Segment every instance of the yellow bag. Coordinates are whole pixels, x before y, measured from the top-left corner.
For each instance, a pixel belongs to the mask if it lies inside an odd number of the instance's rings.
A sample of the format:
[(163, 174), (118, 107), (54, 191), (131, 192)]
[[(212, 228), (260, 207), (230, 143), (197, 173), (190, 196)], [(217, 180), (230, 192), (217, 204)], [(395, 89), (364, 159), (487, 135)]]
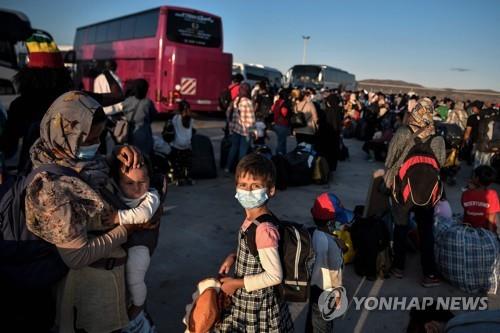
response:
[(348, 250), (343, 255), (343, 259), (345, 264), (351, 263), (354, 259), (355, 255), (355, 251), (352, 242), (350, 233), (348, 230), (344, 229), (345, 230), (337, 230), (333, 232), (333, 236), (334, 234), (338, 239), (343, 241), (346, 246)]
[(458, 150), (455, 148), (454, 147), (447, 157), (445, 164), (443, 166), (444, 168), (448, 167), (452, 167), (459, 166), (458, 155)]

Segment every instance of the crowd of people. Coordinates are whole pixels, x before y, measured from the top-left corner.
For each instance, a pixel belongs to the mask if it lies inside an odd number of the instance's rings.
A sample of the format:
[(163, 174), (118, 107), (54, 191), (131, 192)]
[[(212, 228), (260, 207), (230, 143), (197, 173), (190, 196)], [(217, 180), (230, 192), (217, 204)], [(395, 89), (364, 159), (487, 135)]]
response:
[[(500, 208), (497, 192), (488, 187), (498, 179), (494, 161), (498, 152), (499, 134), (496, 128), (499, 118), (498, 105), (467, 101), (419, 97), (412, 93), (388, 95), (363, 91), (324, 90), (317, 92), (312, 89), (282, 89), (276, 93), (272, 103), (262, 102), (270, 93), (265, 82), (259, 82), (251, 96), (248, 84), (236, 75), (230, 88), (233, 98), (227, 105), (227, 118), (232, 149), (225, 170), (229, 173), (236, 158), (240, 159), (236, 172), (238, 199), (246, 210), (246, 218), (239, 232), (244, 232), (255, 215), (269, 213), (264, 203), (275, 194), (275, 184), (268, 182), (267, 186), (258, 182), (270, 178), (263, 173), (266, 158), (261, 158), (262, 169), (248, 170), (243, 173), (239, 168), (256, 159), (260, 149), (254, 149), (263, 144), (258, 129), (261, 125), (274, 131), (277, 137), (276, 155), (286, 155), (289, 151), (286, 146), (288, 136), (293, 134), (298, 147), (305, 142), (328, 161), (331, 173), (336, 169), (343, 139), (356, 138), (362, 141), (367, 160), (385, 162), (385, 168), (376, 174), (383, 177), (382, 185), (376, 189), (385, 199), (387, 208), (382, 217), (389, 217), (389, 231), (391, 235), (392, 250), (390, 275), (403, 279), (408, 238), (413, 230), (418, 234), (416, 238), (421, 255), (423, 287), (435, 287), (441, 284), (440, 270), (452, 260), (463, 259), (454, 274), (468, 270), (467, 263), (476, 262), (472, 274), (477, 280), (494, 279), (493, 285), (483, 285), (478, 291), (496, 293), (498, 262), (498, 215)], [(442, 179), (446, 179), (451, 168), (456, 173), (461, 160), (475, 166), (471, 179), (464, 187), (461, 202), (463, 211), (457, 225), (461, 228), (471, 227), (495, 239), (495, 249), (487, 255), (494, 261), (481, 273), (479, 254), (476, 258), (441, 258), (436, 263), (435, 249), (447, 245), (442, 237), (436, 242), (435, 222), (436, 218), (451, 220), (455, 218), (447, 199)], [(314, 332), (327, 332), (331, 323), (308, 317), (308, 327)], [(262, 323), (273, 326), (267, 321), (281, 322), (289, 316), (286, 308), (280, 307), (276, 318), (263, 315)], [(241, 292), (235, 296), (238, 302), (249, 299), (240, 288), (251, 289), (244, 279), (234, 287)], [(250, 259), (234, 255), (226, 259), (224, 267), (235, 260), (245, 266)], [(271, 274), (277, 265), (262, 260), (259, 269)], [(478, 235), (469, 245), (488, 246)], [(222, 289), (233, 295), (233, 282), (227, 289), (223, 279)], [(330, 263), (324, 267), (338, 274), (338, 267)], [(338, 258), (345, 247), (341, 245), (331, 257)], [(244, 184), (246, 197), (239, 193), (240, 180)], [(277, 242), (269, 240), (267, 244), (278, 250)], [(261, 288), (268, 288), (275, 283), (271, 280)], [(450, 176), (449, 185), (455, 185), (455, 178)], [(234, 328), (241, 319), (230, 321)], [(254, 190), (245, 188), (256, 182)], [(468, 244), (453, 243), (458, 248)], [(240, 241), (239, 248), (247, 246)], [(289, 324), (283, 323), (285, 332)], [(318, 250), (320, 257), (325, 249)], [(467, 286), (457, 285), (467, 291)], [(340, 283), (330, 287), (340, 287)], [(255, 213), (258, 207), (263, 210)], [(331, 215), (332, 220), (339, 218)], [(458, 234), (464, 229), (457, 229)]]
[[(161, 136), (154, 135), (151, 126), (157, 111), (148, 96), (148, 82), (142, 78), (122, 83), (116, 74), (117, 64), (107, 60), (102, 73), (95, 79), (93, 92), (75, 90), (58, 52), (55, 48), (46, 63), (42, 55), (19, 71), (15, 79), (21, 95), (11, 104), (1, 133), (0, 150), (7, 159), (18, 153), (18, 166), (8, 170), (2, 165), (1, 176), (2, 239), (0, 289), (8, 308), (3, 314), (9, 331), (50, 332), (55, 326), (62, 332), (154, 332), (154, 325), (146, 311), (147, 287), (144, 279), (158, 241), (161, 215), (168, 180), (179, 185), (191, 185), (193, 121), (189, 102), (178, 100), (178, 111), (165, 125)], [(435, 218), (453, 218), (441, 179), (444, 167), (456, 167), (461, 160), (474, 165), (474, 172), (462, 195), (463, 223), (496, 235), (500, 206), (497, 193), (488, 187), (497, 180), (495, 164), (500, 137), (495, 128), (499, 110), (495, 105), (466, 101), (419, 97), (414, 94), (392, 94), (324, 89), (320, 90), (291, 88), (274, 91), (264, 80), (253, 88), (237, 74), (219, 102), (227, 118), (226, 134), (230, 145), (225, 165), (221, 166), (227, 175), (235, 170), (236, 198), (245, 211), (238, 237), (237, 251), (226, 256), (219, 270), (219, 287), (231, 300), (231, 305), (221, 311), (222, 318), (216, 327), (222, 332), (293, 332), (293, 325), (287, 304), (276, 292), (285, 279), (281, 246), (284, 242), (281, 223), (266, 204), (276, 195), (281, 171), (272, 159), (258, 151), (269, 143), (268, 131), (276, 132), (277, 144), (273, 156), (286, 156), (290, 151), (287, 138), (293, 134), (299, 147), (306, 147), (325, 160), (329, 177), (337, 168), (338, 160), (347, 155), (344, 138), (362, 139), (367, 161), (385, 162), (382, 187), (374, 189), (386, 197), (393, 254), (391, 275), (403, 279), (408, 235), (412, 228), (417, 230), (421, 255), (424, 288), (440, 285), (440, 263), (435, 261)], [(333, 193), (323, 193), (313, 202), (311, 212), (316, 228), (310, 237), (310, 246), (316, 258), (311, 271), (307, 332), (329, 332), (334, 323), (323, 318), (318, 303), (322, 292), (342, 287), (343, 259), (349, 245), (332, 235), (339, 228), (344, 230), (357, 221)], [(448, 142), (452, 131), (448, 125), (456, 126), (460, 131), (458, 144)]]

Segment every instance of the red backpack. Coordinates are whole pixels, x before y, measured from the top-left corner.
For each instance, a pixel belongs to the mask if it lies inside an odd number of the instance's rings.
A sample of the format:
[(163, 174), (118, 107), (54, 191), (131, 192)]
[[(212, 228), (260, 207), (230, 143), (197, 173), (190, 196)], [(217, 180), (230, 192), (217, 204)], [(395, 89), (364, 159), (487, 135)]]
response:
[(404, 161), (395, 177), (393, 188), (393, 197), (398, 204), (403, 205), (409, 204), (419, 206), (435, 205), (440, 200), (443, 190), (443, 186), (440, 177), (440, 166), (438, 161), (431, 148), (431, 144), (433, 137), (428, 138), (424, 143), (417, 136), (414, 140), (415, 144), (408, 153)]

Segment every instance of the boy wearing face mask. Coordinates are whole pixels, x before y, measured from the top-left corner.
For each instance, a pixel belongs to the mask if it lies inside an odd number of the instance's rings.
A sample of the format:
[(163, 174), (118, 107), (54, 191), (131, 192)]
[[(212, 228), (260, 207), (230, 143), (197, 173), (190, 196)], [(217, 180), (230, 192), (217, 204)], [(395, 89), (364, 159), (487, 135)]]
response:
[[(259, 223), (256, 229), (255, 241), (258, 252), (258, 257), (252, 256), (245, 234), (247, 230), (260, 216), (273, 214), (267, 206), (268, 199), (275, 195), (275, 185), (276, 173), (273, 163), (262, 156), (257, 154), (250, 154), (243, 158), (238, 164), (235, 175), (236, 185), (236, 198), (245, 210), (245, 219), (241, 225), (238, 237), (238, 249), (236, 253), (230, 253), (220, 267), (219, 273), (221, 276), (222, 290), (227, 294), (232, 296), (232, 305), (223, 315), (223, 319), (219, 327), (221, 332), (293, 332), (293, 323), (286, 303), (279, 299), (275, 287), (280, 284), (283, 278), (283, 273), (278, 248), (280, 237), (277, 227), (270, 222)], [(234, 277), (226, 276), (235, 264)]]

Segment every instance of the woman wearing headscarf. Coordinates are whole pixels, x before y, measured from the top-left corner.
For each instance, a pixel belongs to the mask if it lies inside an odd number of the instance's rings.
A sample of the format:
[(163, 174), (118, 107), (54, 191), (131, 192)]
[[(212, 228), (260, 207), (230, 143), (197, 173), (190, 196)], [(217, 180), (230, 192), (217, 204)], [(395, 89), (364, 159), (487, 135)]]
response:
[(464, 131), (466, 130), (467, 124), (468, 114), (464, 107), (464, 103), (460, 101), (459, 101), (455, 103), (455, 105), (454, 109), (450, 111), (446, 120), (446, 123), (449, 123), (458, 125)]
[[(56, 164), (76, 171), (79, 176), (58, 176), (45, 172), (38, 173), (26, 189), (25, 206), (27, 227), (33, 234), (50, 243), (55, 245), (63, 261), (71, 270), (59, 285), (58, 324), (61, 332), (73, 332), (74, 327), (90, 332), (111, 332), (125, 327), (128, 323), (125, 298), (124, 267), (126, 253), (121, 247), (127, 240), (128, 235), (135, 230), (137, 226), (115, 226), (109, 217), (115, 209), (102, 197), (109, 185), (109, 169), (104, 156), (97, 154), (100, 136), (105, 127), (106, 118), (100, 104), (84, 93), (73, 91), (61, 95), (51, 106), (41, 121), (40, 130), (40, 137), (31, 148), (30, 155), (34, 169), (47, 164)], [(134, 148), (122, 147), (116, 150), (118, 158), (131, 168), (140, 165), (140, 155)]]
[(255, 131), (255, 114), (252, 102), (250, 98), (251, 89), (247, 83), (241, 83), (239, 89), (239, 96), (233, 101), (232, 108), (229, 108), (229, 128), (231, 136), (231, 147), (228, 156), (225, 172), (228, 173), (237, 162), (246, 155), (250, 147), (251, 140), (251, 136)]
[[(445, 142), (441, 136), (435, 136), (435, 130), (433, 118), (434, 109), (432, 101), (427, 98), (421, 98), (408, 116), (408, 125), (399, 127), (389, 145), (387, 158), (385, 163), (386, 171), (384, 178), (386, 188), (392, 189), (395, 177), (411, 149), (415, 146), (417, 138), (424, 143), (431, 139), (430, 147), (440, 166), (445, 163), (446, 157)], [(436, 276), (436, 270), (434, 260), (433, 216), (434, 208), (431, 204), (427, 206), (416, 206), (412, 209), (417, 223), (421, 244), (421, 260), (424, 278), (421, 284), (425, 287), (432, 287), (439, 284), (439, 280)], [(409, 210), (404, 206), (393, 202), (392, 209), (392, 215), (395, 223), (394, 234), (394, 260), (392, 272), (395, 277), (402, 279), (405, 261), (405, 247), (408, 230)]]

